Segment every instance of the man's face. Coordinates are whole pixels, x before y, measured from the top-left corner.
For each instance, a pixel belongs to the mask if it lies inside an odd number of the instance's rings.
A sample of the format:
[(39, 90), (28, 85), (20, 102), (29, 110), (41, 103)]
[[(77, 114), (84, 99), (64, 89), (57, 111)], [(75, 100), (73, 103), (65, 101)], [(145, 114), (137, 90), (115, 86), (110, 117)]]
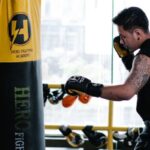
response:
[(132, 53), (133, 52), (139, 48), (139, 43), (137, 39), (136, 33), (134, 33), (134, 30), (131, 32), (124, 30), (122, 26), (118, 26), (118, 30), (120, 37), (120, 43), (124, 45), (124, 47), (125, 47)]

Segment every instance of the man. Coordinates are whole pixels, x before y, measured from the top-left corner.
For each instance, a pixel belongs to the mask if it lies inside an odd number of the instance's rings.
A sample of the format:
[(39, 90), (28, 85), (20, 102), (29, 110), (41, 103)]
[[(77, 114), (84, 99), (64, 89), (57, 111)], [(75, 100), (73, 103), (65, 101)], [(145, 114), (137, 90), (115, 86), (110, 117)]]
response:
[[(96, 97), (101, 97), (105, 99), (116, 101), (126, 100), (130, 100), (136, 93), (138, 98), (137, 103), (137, 111), (142, 118), (145, 124), (144, 130), (138, 138), (137, 143), (134, 150), (150, 150), (150, 77), (150, 42), (149, 23), (147, 17), (143, 11), (139, 8), (135, 7), (131, 7), (121, 11), (117, 16), (113, 18), (113, 23), (117, 25), (119, 36), (114, 38), (114, 47), (118, 54), (121, 58), (125, 66), (130, 72), (130, 73), (125, 82), (119, 85), (104, 86), (103, 84), (92, 83), (91, 80), (81, 76), (73, 76), (68, 79), (65, 85), (66, 92), (69, 94), (74, 95), (80, 94), (80, 91)], [(133, 53), (137, 50), (139, 50), (135, 57)]]

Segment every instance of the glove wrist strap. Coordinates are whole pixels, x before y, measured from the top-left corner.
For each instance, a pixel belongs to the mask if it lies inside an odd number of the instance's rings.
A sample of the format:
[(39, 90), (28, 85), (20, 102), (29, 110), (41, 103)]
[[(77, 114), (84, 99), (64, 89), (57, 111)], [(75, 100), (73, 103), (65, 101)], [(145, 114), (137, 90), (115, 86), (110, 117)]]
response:
[(103, 86), (104, 88), (103, 84), (91, 83), (88, 84), (87, 93), (88, 95), (96, 97), (100, 97), (102, 92), (101, 93)]

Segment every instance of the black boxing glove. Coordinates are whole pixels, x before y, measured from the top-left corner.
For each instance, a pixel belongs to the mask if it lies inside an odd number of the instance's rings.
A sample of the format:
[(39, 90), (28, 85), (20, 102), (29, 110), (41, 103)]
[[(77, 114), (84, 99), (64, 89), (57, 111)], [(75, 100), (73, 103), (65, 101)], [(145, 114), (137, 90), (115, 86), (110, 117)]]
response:
[(103, 87), (103, 85), (102, 84), (92, 83), (91, 80), (88, 79), (84, 77), (80, 76), (73, 76), (69, 78), (66, 83), (65, 86), (66, 93), (70, 94), (71, 95), (80, 95), (81, 93), (85, 93), (91, 96), (100, 97), (101, 95), (101, 91)]
[(94, 127), (92, 126), (86, 125), (88, 126), (85, 126), (82, 130), (83, 132), (87, 137), (90, 143), (92, 144), (97, 148), (101, 148), (107, 145), (107, 138), (103, 133), (94, 131), (92, 128)]
[(70, 145), (73, 147), (80, 147), (84, 142), (84, 141), (83, 137), (79, 134), (75, 132), (72, 131), (71, 128), (70, 128), (67, 126), (62, 125), (62, 126), (59, 127), (59, 131), (65, 136), (68, 143)]

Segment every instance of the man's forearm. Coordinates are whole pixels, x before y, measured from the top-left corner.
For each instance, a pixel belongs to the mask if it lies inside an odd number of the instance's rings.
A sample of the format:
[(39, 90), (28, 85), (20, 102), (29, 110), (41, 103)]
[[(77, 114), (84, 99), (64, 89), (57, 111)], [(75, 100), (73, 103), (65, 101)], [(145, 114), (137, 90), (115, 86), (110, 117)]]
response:
[(117, 85), (113, 86), (113, 85), (111, 86), (104, 86), (101, 90), (101, 96), (102, 98), (114, 101), (117, 101), (128, 100), (133, 96), (131, 92), (130, 93), (130, 89), (124, 85)]

